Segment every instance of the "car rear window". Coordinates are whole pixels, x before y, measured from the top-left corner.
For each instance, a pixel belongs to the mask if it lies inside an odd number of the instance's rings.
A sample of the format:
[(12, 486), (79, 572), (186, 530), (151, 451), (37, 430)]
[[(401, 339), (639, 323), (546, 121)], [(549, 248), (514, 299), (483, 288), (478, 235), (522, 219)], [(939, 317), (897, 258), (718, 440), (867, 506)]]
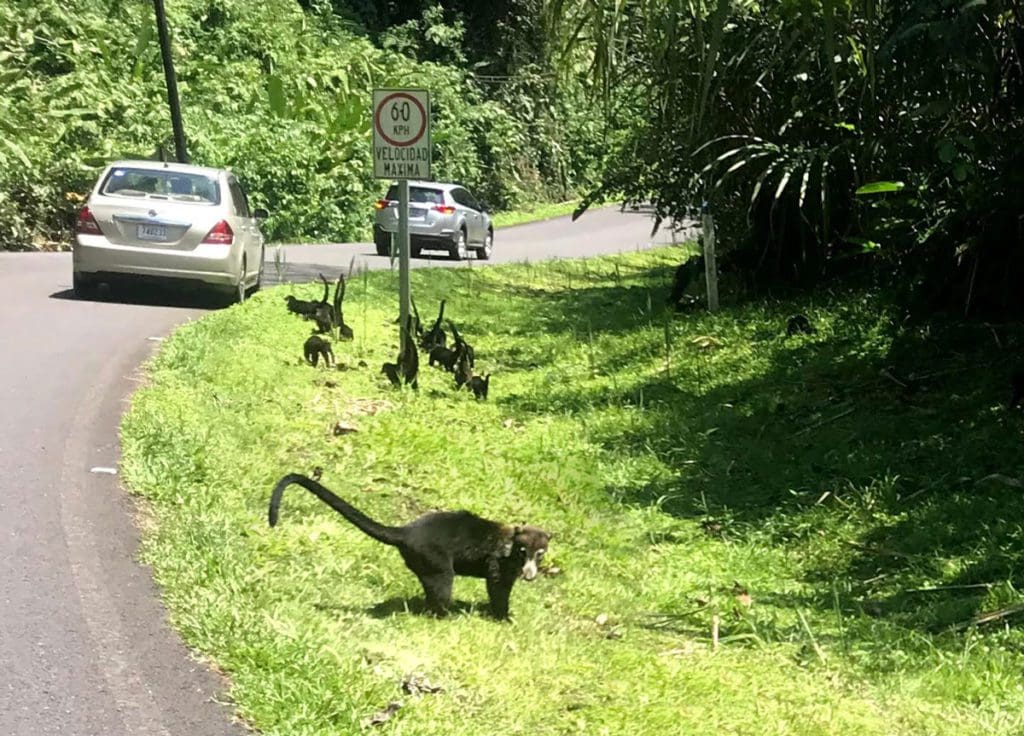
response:
[[(412, 186), (409, 190), (410, 203), (422, 203), (439, 205), (444, 203), (444, 192), (443, 190)], [(398, 201), (398, 185), (392, 185), (389, 189), (386, 195), (386, 199), (390, 201)]]
[(119, 167), (111, 170), (99, 192), (105, 196), (119, 196), (141, 198), (164, 199), (212, 204), (219, 204), (221, 198), (219, 185), (216, 179), (199, 174), (169, 170), (142, 169)]

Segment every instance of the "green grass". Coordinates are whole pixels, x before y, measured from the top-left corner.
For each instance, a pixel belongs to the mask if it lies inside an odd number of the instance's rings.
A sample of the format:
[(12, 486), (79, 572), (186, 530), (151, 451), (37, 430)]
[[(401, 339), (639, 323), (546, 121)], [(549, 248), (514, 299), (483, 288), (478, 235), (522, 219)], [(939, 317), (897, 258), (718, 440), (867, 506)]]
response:
[[(357, 340), (334, 346), (342, 370), (312, 369), (299, 360), (308, 325), (285, 313), (282, 295), (317, 293), (316, 285), (277, 288), (182, 328), (165, 342), (123, 424), (124, 476), (148, 508), (144, 547), (177, 627), (188, 641), (230, 675), (239, 714), (267, 734), (352, 734), (394, 699), (403, 703), (381, 734), (1019, 734), (1024, 726), (1024, 640), (1013, 617), (955, 632), (951, 626), (1021, 601), (1019, 570), (1024, 559), (1024, 511), (1013, 479), (1024, 477), (1023, 418), (1002, 409), (1009, 352), (1024, 343), (1020, 331), (950, 325), (898, 330), (886, 298), (870, 291), (821, 291), (794, 302), (729, 303), (719, 315), (666, 313), (661, 307), (680, 248), (597, 259), (487, 268), (416, 270), (412, 276), (417, 303), (429, 320), (439, 299), (477, 350), (479, 372), (493, 373), (489, 402), (454, 392), (449, 375), (423, 366), (419, 392), (391, 390), (378, 367), (396, 354), (395, 275), (378, 271), (352, 280), (345, 310)], [(376, 518), (395, 524), (436, 508), (467, 508), (492, 518), (534, 523), (554, 532), (549, 562), (564, 571), (513, 590), (511, 625), (486, 618), (483, 581), (456, 579), (457, 612), (445, 621), (422, 615), (422, 592), (395, 552), (369, 539), (297, 486), (285, 495), (279, 527), (266, 527), (270, 487), (285, 472), (307, 472), (322, 465), (326, 484)], [(805, 311), (819, 328), (815, 336), (782, 337), (785, 317)], [(445, 689), (436, 695), (406, 696), (399, 683), (416, 672)], [(890, 364), (898, 375), (929, 374), (909, 397), (878, 371)], [(341, 419), (360, 431), (335, 438), (330, 428)], [(978, 583), (991, 587), (927, 591), (921, 588)], [(712, 618), (720, 620), (720, 645), (711, 647)], [(750, 607), (733, 593), (735, 582), (750, 591)]]
[(528, 209), (494, 213), (492, 219), (494, 226), (499, 228), (539, 221), (572, 214), (579, 203), (579, 199), (565, 202), (540, 204)]

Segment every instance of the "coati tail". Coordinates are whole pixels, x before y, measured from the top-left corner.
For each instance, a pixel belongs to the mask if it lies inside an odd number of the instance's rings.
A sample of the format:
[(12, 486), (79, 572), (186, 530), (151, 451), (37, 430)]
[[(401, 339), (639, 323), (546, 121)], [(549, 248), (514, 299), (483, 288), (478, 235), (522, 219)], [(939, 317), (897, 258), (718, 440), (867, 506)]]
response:
[(269, 505), (268, 520), (271, 528), (277, 524), (281, 499), (285, 488), (293, 483), (304, 487), (366, 534), (376, 540), (389, 545), (398, 545), (402, 538), (400, 528), (385, 526), (373, 520), (343, 500), (318, 482), (300, 474), (289, 474), (280, 479), (272, 491)]

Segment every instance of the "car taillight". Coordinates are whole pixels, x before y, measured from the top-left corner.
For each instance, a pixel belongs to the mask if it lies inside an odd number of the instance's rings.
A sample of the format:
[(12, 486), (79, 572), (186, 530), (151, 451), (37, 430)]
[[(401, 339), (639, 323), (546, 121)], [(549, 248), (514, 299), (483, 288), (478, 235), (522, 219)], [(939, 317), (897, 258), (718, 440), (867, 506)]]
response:
[(377, 200), (374, 204), (374, 208), (378, 210), (384, 209), (388, 207), (391, 201), (384, 199), (380, 199), (382, 200)]
[(439, 205), (432, 208), (439, 213), (447, 215), (454, 214), (455, 210), (454, 206)]
[(81, 209), (79, 213), (76, 225), (76, 232), (82, 234), (101, 235), (102, 232), (97, 222), (87, 206)]
[(201, 243), (208, 244), (230, 245), (233, 241), (233, 231), (226, 220), (220, 220), (209, 232)]

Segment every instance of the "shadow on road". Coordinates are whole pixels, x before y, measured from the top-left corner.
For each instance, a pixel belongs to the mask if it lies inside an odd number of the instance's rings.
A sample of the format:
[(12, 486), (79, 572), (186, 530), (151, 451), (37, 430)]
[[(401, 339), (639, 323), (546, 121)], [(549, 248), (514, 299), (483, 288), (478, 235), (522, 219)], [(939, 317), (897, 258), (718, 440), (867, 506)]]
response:
[(230, 301), (226, 296), (215, 291), (208, 291), (196, 288), (180, 288), (152, 286), (132, 286), (120, 285), (113, 287), (102, 285), (91, 296), (77, 297), (72, 289), (65, 289), (51, 293), (48, 298), (54, 299), (89, 302), (123, 303), (147, 306), (172, 307), (194, 309), (218, 309), (229, 305)]

